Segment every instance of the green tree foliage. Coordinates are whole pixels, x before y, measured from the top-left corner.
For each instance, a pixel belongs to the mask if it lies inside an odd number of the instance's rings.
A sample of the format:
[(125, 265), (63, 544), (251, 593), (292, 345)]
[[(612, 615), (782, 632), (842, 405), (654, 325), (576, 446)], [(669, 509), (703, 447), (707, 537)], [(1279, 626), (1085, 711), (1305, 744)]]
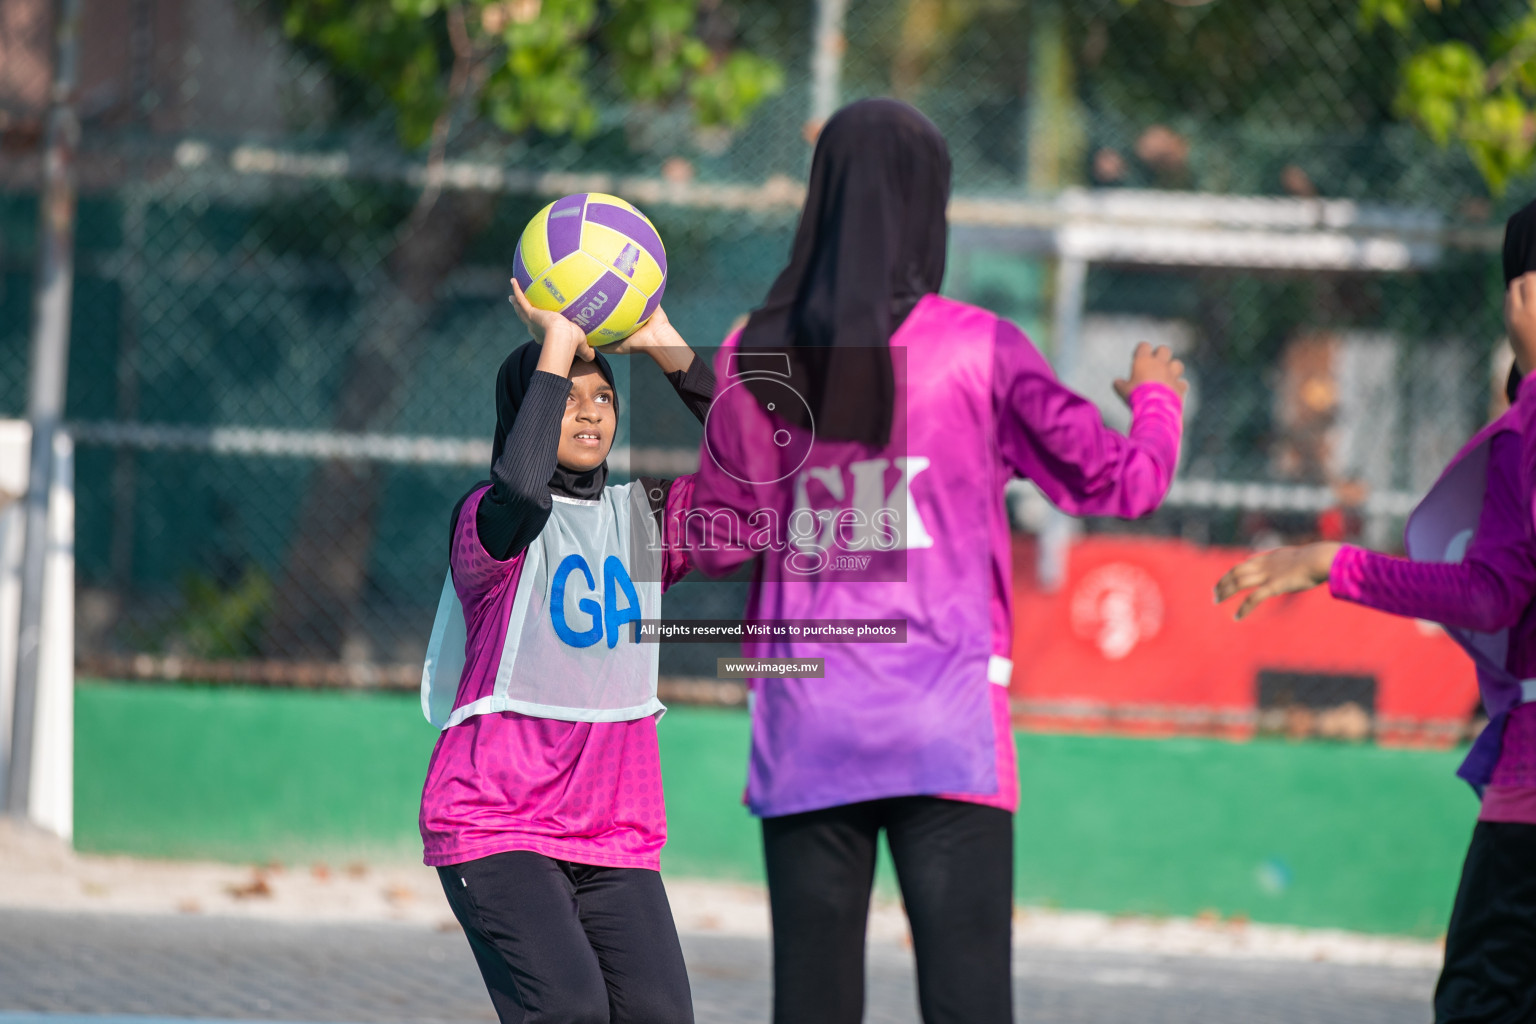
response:
[(650, 104), (688, 102), (699, 124), (735, 126), (784, 85), (778, 63), (737, 47), (721, 25), (717, 0), (401, 0), (281, 0), (283, 26), (290, 39), (321, 54), (336, 71), (361, 86), (364, 95), (383, 96), (394, 114), (401, 142), (414, 149), (441, 135), (445, 121), (462, 107), (512, 134), (532, 129), (551, 135), (587, 136), (596, 129), (600, 104), (619, 97)]
[[(1317, 94), (1336, 112), (1355, 106), (1368, 121), (1377, 95), (1386, 87), (1392, 115), (1413, 123), (1442, 148), (1456, 146), (1465, 152), (1493, 194), (1502, 194), (1510, 180), (1536, 167), (1536, 0), (1491, 1), (1463, 4), (1458, 0), (1359, 0), (1353, 11), (1355, 42), (1328, 28), (1320, 10), (1304, 17), (1303, 12), (1320, 5), (1310, 0), (1288, 4), (1287, 25), (1306, 27), (1315, 62), (1309, 71), (1300, 60), (1288, 74), (1272, 66), (1276, 40), (1268, 14), (1245, 4), (1213, 3), (1198, 4), (1121, 0), (1121, 5), (1170, 30), (1158, 37), (1166, 43), (1156, 48), (1159, 81), (1211, 85), (1215, 79), (1231, 79), (1213, 92), (1224, 106), (1240, 105), (1244, 96), (1269, 92), (1274, 82), (1297, 98), (1314, 89), (1307, 84), (1319, 70), (1339, 79), (1336, 95)], [(1398, 41), (1380, 54), (1393, 53), (1395, 71), (1369, 61), (1347, 61), (1342, 75), (1321, 59), (1331, 51), (1357, 48), (1383, 30)], [(1203, 52), (1205, 59), (1196, 74), (1173, 75), (1174, 67)], [(1305, 111), (1285, 111), (1291, 124), (1309, 121)], [(1306, 57), (1307, 47), (1292, 42), (1291, 56)], [(1210, 102), (1194, 95), (1195, 109)], [(1349, 6), (1329, 2), (1342, 15)], [(1251, 71), (1268, 67), (1270, 72), (1261, 77)]]
[[(1536, 152), (1532, 125), (1536, 118), (1536, 3), (1527, 3), (1488, 43), (1483, 52), (1463, 39), (1454, 39), (1424, 44), (1403, 64), (1396, 110), (1416, 123), (1441, 147), (1456, 143), (1464, 149), (1492, 191), (1501, 195), (1510, 180), (1531, 170)], [(1418, 18), (1426, 8), (1433, 14), (1441, 13), (1441, 0), (1362, 0), (1360, 17), (1366, 28), (1381, 20), (1407, 37), (1416, 33)]]
[[(1372, 62), (1346, 61), (1349, 71), (1340, 75), (1335, 111), (1356, 104), (1366, 118), (1383, 84), (1389, 90), (1391, 115), (1414, 123), (1440, 147), (1461, 147), (1494, 195), (1502, 194), (1510, 180), (1536, 167), (1536, 0), (1491, 0), (1463, 5), (1459, 0), (1359, 0), (1352, 13), (1358, 42), (1346, 42), (1340, 34), (1326, 29), (1321, 12), (1303, 19), (1302, 11), (1319, 5), (1309, 0), (1286, 5), (1294, 14), (1287, 23), (1307, 27), (1315, 56), (1358, 46), (1383, 29), (1398, 41), (1386, 51), (1396, 56), (1394, 73)], [(1178, 31), (1159, 36), (1167, 44), (1157, 47), (1162, 79), (1177, 81), (1169, 72), (1189, 54), (1203, 52), (1207, 59), (1200, 73), (1183, 77), (1192, 84), (1222, 77), (1221, 68), (1228, 68), (1236, 91), (1215, 90), (1225, 104), (1247, 93), (1269, 91), (1263, 79), (1245, 71), (1272, 65), (1275, 37), (1265, 30), (1269, 19), (1250, 5), (1225, 3), (1151, 2), (1120, 0), (1121, 5)], [(1313, 73), (1299, 66), (1290, 74), (1267, 74), (1264, 79), (1281, 82), (1297, 97)], [(1305, 56), (1306, 47), (1291, 45), (1292, 55)], [(1329, 70), (1320, 58), (1314, 70)], [(1343, 13), (1349, 6), (1329, 3)]]
[(1430, 169), (1417, 162), (1412, 130), (1391, 131), (1398, 119), (1392, 108), (1396, 71), (1406, 46), (1393, 32), (1361, 30), (1354, 0), (1217, 0), (1197, 5), (1151, 0), (1072, 4), (1058, 1), (1077, 68), (1078, 92), (1087, 124), (1092, 180), (1098, 183), (1220, 192), (1367, 195), (1379, 200), (1417, 199)]

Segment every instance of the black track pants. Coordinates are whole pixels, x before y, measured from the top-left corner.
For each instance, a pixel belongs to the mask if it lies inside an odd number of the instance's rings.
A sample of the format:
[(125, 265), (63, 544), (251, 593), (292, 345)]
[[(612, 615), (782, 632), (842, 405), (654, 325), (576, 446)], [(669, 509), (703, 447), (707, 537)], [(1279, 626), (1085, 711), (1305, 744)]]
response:
[(1439, 1024), (1528, 1024), (1536, 1020), (1536, 824), (1478, 822), (1469, 847), (1447, 935), (1445, 962), (1435, 993), (1435, 1021)]
[(886, 831), (913, 937), (921, 1013), (926, 1024), (1005, 1024), (1011, 1020), (1011, 948), (1013, 816), (1004, 810), (930, 797), (907, 797), (866, 802), (762, 820), (773, 927), (774, 1024), (858, 1024), (863, 1017), (865, 934), (879, 831)]
[(437, 869), (450, 905), (465, 931), (502, 1024), (693, 1024), (691, 993), (673, 919), (659, 873), (651, 870), (597, 867), (553, 859), (536, 853), (517, 851)]

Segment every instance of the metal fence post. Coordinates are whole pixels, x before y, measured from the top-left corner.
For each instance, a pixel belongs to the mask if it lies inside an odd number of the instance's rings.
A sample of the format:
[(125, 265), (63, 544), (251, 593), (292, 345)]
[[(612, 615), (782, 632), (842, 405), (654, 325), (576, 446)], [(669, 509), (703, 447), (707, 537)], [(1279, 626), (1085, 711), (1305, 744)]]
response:
[(817, 0), (814, 45), (812, 60), (812, 88), (809, 126), (819, 131), (820, 126), (839, 106), (842, 58), (846, 43), (844, 32), (848, 0)]
[(45, 146), (44, 180), (41, 197), (29, 383), (28, 417), (32, 428), (24, 534), (25, 538), (10, 767), (8, 772), (6, 808), (11, 817), (27, 818), (29, 812), (34, 735), (41, 650), (50, 491), (53, 475), (54, 437), (63, 416), (67, 367), (73, 275), (73, 251), (76, 201), (73, 164), (80, 129), (74, 108), (79, 0), (56, 0), (54, 11), (54, 65)]

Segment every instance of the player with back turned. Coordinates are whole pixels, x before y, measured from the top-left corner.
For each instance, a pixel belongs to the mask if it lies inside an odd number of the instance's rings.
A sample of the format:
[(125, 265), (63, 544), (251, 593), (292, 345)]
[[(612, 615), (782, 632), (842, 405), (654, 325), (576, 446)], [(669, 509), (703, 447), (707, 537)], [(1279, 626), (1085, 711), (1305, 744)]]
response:
[[(1141, 345), (1119, 390), (1134, 412), (1129, 437), (1106, 427), (1096, 405), (1065, 387), (1021, 330), (987, 311), (938, 296), (947, 250), (948, 150), (937, 128), (913, 108), (892, 100), (867, 100), (842, 109), (819, 136), (790, 261), (740, 333), (729, 337), (716, 362), (722, 389), (711, 406), (694, 497), (696, 521), (746, 527), (739, 537), (687, 537), (696, 565), (714, 574), (757, 556), (748, 619), (906, 621), (905, 643), (751, 642), (743, 645), (747, 658), (824, 659), (824, 678), (754, 678), (747, 804), (762, 822), (773, 931), (774, 1020), (780, 1024), (855, 1024), (863, 1017), (865, 932), (879, 833), (887, 835), (913, 937), (921, 1011), (927, 1024), (990, 1024), (1010, 1020), (1013, 818), (1018, 788), (1009, 712), (1011, 547), (1002, 489), (1010, 478), (1032, 479), (1058, 507), (1075, 514), (1139, 516), (1157, 507), (1173, 478), (1181, 431), (1182, 368), (1167, 350)], [(788, 548), (755, 548), (758, 524), (789, 521), (795, 537)]]

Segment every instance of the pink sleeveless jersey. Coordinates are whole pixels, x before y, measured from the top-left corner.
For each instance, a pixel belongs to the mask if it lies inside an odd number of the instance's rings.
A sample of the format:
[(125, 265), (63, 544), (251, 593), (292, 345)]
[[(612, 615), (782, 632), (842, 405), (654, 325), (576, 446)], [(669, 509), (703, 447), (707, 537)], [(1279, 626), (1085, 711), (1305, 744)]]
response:
[[(428, 765), (419, 818), (426, 865), (443, 866), (514, 850), (532, 851), (559, 859), (600, 866), (657, 869), (667, 832), (655, 716), (620, 722), (574, 722), (537, 718), (513, 712), (474, 715), (442, 731)], [(468, 639), (456, 707), (492, 691), (525, 553), (502, 562), (492, 558), (479, 542), (474, 520), (483, 489), (465, 501), (455, 531), (450, 560), (455, 588), (464, 609)], [(674, 483), (668, 498), (665, 587), (683, 576), (689, 568), (673, 538), (675, 525), (690, 499), (693, 478), (684, 476)]]
[[(1179, 401), (1166, 387), (1144, 385), (1132, 396), (1144, 441), (1131, 441), (1104, 426), (1096, 407), (1060, 385), (1024, 335), (984, 310), (932, 295), (921, 300), (891, 340), (897, 399), (889, 448), (877, 451), (859, 443), (816, 440), (805, 461), (775, 486), (748, 486), (720, 466), (749, 466), (778, 453), (753, 439), (772, 437), (779, 425), (743, 387), (730, 387), (735, 339), (728, 339), (717, 361), (718, 384), (695, 494), (696, 511), (743, 516), (770, 506), (782, 517), (804, 507), (836, 516), (878, 482), (880, 500), (891, 506), (906, 502), (905, 550), (872, 554), (860, 571), (803, 579), (772, 553), (760, 558), (746, 613), (749, 619), (905, 619), (905, 644), (827, 643), (779, 640), (743, 644), (748, 657), (824, 658), (825, 678), (753, 680), (752, 748), (746, 801), (755, 815), (774, 816), (893, 796), (937, 795), (1011, 809), (1017, 802), (1017, 780), (1006, 687), (1011, 674), (1010, 537), (1002, 487), (1012, 475), (1032, 476), (1067, 511), (1106, 514), (1148, 512), (1165, 493), (1177, 458)], [(744, 553), (691, 547), (692, 559), (707, 572), (723, 572)], [(1006, 354), (995, 350), (1000, 336), (1009, 340)]]

